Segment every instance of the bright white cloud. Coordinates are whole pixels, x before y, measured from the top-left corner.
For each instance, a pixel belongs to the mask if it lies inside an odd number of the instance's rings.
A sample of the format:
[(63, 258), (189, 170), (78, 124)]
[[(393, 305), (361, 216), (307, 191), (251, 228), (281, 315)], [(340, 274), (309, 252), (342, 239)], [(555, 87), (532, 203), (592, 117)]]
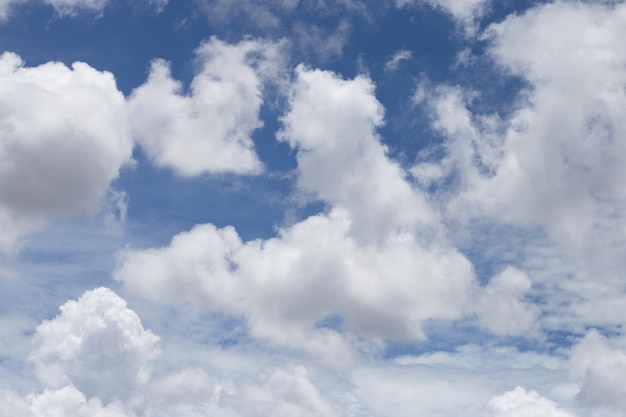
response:
[(169, 65), (161, 60), (154, 61), (147, 82), (134, 90), (129, 99), (129, 106), (134, 135), (153, 162), (159, 166), (172, 168), (179, 174), (185, 176), (195, 176), (203, 173), (230, 172), (245, 174), (259, 173), (263, 167), (255, 152), (251, 134), (263, 124), (259, 118), (260, 108), (263, 102), (262, 93), (264, 82), (276, 77), (280, 70), (280, 44), (266, 42), (258, 40), (245, 40), (233, 46), (213, 38), (200, 46), (196, 52), (200, 69), (192, 81), (189, 94), (183, 93), (183, 85), (171, 77)]
[(573, 415), (560, 408), (553, 402), (541, 396), (535, 391), (527, 391), (523, 388), (518, 386), (513, 390), (509, 391), (502, 395), (494, 398), (489, 402), (489, 408), (493, 417), (525, 417), (529, 416), (542, 417), (574, 417)]
[(105, 196), (111, 181), (118, 176), (120, 168), (131, 161), (132, 141), (126, 120), (124, 96), (118, 91), (112, 74), (98, 71), (83, 63), (77, 62), (69, 68), (62, 64), (52, 62), (35, 67), (26, 67), (17, 55), (5, 52), (0, 58), (0, 167), (0, 220), (3, 231), (0, 241), (2, 250), (10, 251), (20, 237), (34, 229), (50, 216), (77, 214), (96, 211)]
[(131, 310), (126, 307), (126, 302), (109, 289), (101, 288), (87, 292), (76, 301), (69, 301), (60, 307), (62, 314), (49, 321), (45, 321), (37, 327), (34, 339), (34, 348), (29, 358), (34, 366), (35, 374), (49, 388), (60, 388), (70, 384), (89, 397), (96, 397), (105, 402), (130, 399), (136, 390), (146, 383), (150, 375), (151, 363), (159, 354), (158, 337), (144, 329), (138, 316)]
[[(63, 305), (59, 316), (38, 326), (34, 338), (34, 347), (30, 356), (35, 372), (45, 388), (41, 391), (24, 394), (9, 390), (0, 390), (0, 416), (39, 417), (96, 417), (170, 416), (193, 417), (203, 415), (238, 417), (251, 417), (261, 415), (300, 417), (337, 417), (345, 415), (341, 408), (316, 386), (308, 369), (301, 365), (270, 367), (259, 373), (257, 367), (242, 367), (235, 377), (223, 371), (229, 369), (222, 362), (222, 382), (213, 379), (201, 368), (189, 367), (165, 371), (153, 377), (150, 367), (157, 362), (159, 338), (143, 327), (139, 318), (116, 293), (104, 287), (85, 292), (78, 300), (70, 300)], [(159, 357), (168, 369), (173, 363)]]
[(519, 108), (506, 120), (501, 121), (492, 116), (473, 115), (466, 109), (472, 96), (451, 88), (440, 88), (433, 106), (436, 117), (435, 126), (451, 138), (447, 146), (454, 164), (461, 169), (463, 185), (458, 211), (471, 211), (477, 204), (492, 215), (538, 223), (547, 228), (552, 235), (567, 241), (582, 242), (597, 222), (604, 203), (617, 208), (626, 196), (620, 184), (626, 173), (622, 159), (626, 126), (621, 115), (626, 107), (626, 95), (620, 87), (625, 83), (623, 38), (626, 9), (624, 5), (602, 6), (573, 3), (556, 3), (538, 7), (521, 16), (512, 17), (490, 27), (485, 35), (491, 44), (489, 50), (496, 62), (512, 74), (526, 79), (532, 86), (520, 97)]

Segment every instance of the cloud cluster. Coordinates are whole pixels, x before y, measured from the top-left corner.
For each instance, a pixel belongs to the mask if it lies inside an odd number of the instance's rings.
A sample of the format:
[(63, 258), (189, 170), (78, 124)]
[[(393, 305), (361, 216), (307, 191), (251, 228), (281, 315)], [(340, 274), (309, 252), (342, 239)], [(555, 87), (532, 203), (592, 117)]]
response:
[(25, 417), (74, 416), (126, 417), (139, 416), (197, 416), (204, 415), (253, 417), (261, 413), (274, 416), (307, 417), (340, 416), (344, 414), (313, 385), (306, 367), (299, 365), (275, 368), (265, 373), (248, 375), (241, 381), (217, 381), (211, 378), (201, 368), (184, 368), (154, 375), (149, 371), (159, 356), (158, 337), (144, 328), (138, 316), (126, 306), (126, 302), (111, 290), (103, 288), (85, 292), (78, 300), (71, 300), (64, 304), (59, 315), (37, 327), (33, 341), (34, 347), (29, 358), (44, 390), (23, 395), (14, 391), (0, 391), (0, 415)]
[[(557, 326), (563, 326), (566, 316), (571, 327), (585, 323), (596, 326), (616, 325), (612, 312), (623, 300), (621, 285), (617, 279), (623, 258), (625, 232), (622, 224), (626, 214), (625, 171), (626, 124), (622, 115), (626, 109), (624, 43), (625, 4), (605, 5), (568, 2), (557, 2), (538, 6), (488, 27), (483, 35), (487, 45), (487, 56), (509, 77), (515, 77), (523, 83), (513, 108), (506, 112), (487, 113), (475, 110), (482, 99), (477, 92), (457, 86), (420, 84), (415, 101), (425, 103), (433, 117), (433, 127), (445, 137), (442, 158), (431, 158), (436, 152), (426, 152), (411, 172), (425, 189), (440, 187), (440, 198), (445, 218), (476, 234), (475, 224), (515, 227), (527, 236), (547, 235), (551, 242), (525, 238), (522, 259), (515, 259), (520, 266), (535, 269), (529, 278), (543, 286), (544, 308), (550, 309), (550, 315), (560, 316)], [(606, 309), (599, 307), (598, 300), (610, 299)], [(502, 237), (495, 236), (492, 245), (502, 244)], [(556, 323), (549, 316), (544, 323)]]
[(231, 46), (213, 37), (197, 49), (198, 71), (187, 94), (182, 92), (183, 86), (171, 77), (167, 62), (154, 60), (148, 80), (140, 86), (126, 99), (118, 89), (113, 74), (99, 71), (84, 63), (76, 62), (69, 68), (62, 63), (51, 62), (35, 67), (27, 67), (16, 54), (4, 53), (0, 58), (0, 160), (0, 223), (4, 231), (0, 237), (0, 251), (12, 252), (22, 237), (42, 226), (51, 218), (98, 212), (111, 198), (122, 203), (122, 218), (125, 204), (119, 197), (121, 192), (110, 189), (110, 183), (118, 177), (121, 168), (132, 163), (132, 152), (135, 142), (142, 147), (155, 165), (172, 169), (180, 175), (189, 177), (207, 173), (258, 174), (264, 169), (255, 152), (251, 136), (262, 124), (259, 118), (264, 84), (281, 81), (282, 61), (281, 43), (247, 39)]
[[(168, 247), (144, 250), (126, 250), (120, 256), (120, 264), (114, 276), (131, 294), (168, 304), (190, 301), (209, 310), (245, 318), (252, 336), (283, 345), (298, 347), (332, 364), (344, 363), (352, 358), (351, 335), (379, 340), (383, 338), (410, 340), (423, 339), (422, 322), (434, 318), (456, 319), (468, 311), (474, 282), (471, 264), (440, 236), (437, 216), (420, 192), (412, 188), (400, 166), (389, 159), (375, 131), (382, 122), (383, 110), (373, 94), (373, 84), (363, 77), (345, 81), (333, 73), (299, 67), (289, 100), (290, 108), (283, 118), (283, 129), (279, 137), (297, 150), (299, 190), (305, 195), (329, 205), (325, 213), (312, 216), (281, 230), (276, 238), (243, 242), (232, 227), (218, 229), (212, 225), (200, 225), (176, 236)], [(324, 325), (328, 319), (340, 320), (336, 325)]]

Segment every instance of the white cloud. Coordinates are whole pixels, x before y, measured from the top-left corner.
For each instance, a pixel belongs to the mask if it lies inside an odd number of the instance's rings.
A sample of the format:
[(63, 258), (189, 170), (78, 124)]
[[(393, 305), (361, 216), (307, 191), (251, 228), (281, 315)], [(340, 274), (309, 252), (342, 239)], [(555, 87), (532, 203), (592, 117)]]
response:
[[(444, 217), (465, 235), (506, 229), (503, 224), (515, 228), (521, 237), (494, 234), (488, 244), (512, 248), (509, 242), (517, 238), (521, 245), (513, 262), (529, 272), (529, 276), (541, 291), (542, 326), (580, 330), (586, 326), (614, 326), (624, 298), (621, 282), (625, 245), (626, 194), (622, 185), (626, 177), (626, 124), (622, 115), (626, 109), (625, 46), (621, 40), (625, 35), (626, 5), (558, 2), (537, 6), (489, 27), (484, 34), (489, 58), (508, 76), (518, 77), (526, 84), (519, 93), (513, 107), (500, 115), (474, 112), (476, 100), (482, 100), (478, 92), (445, 85), (432, 87), (421, 82), (416, 94), (416, 102), (425, 103), (434, 116), (433, 127), (445, 136), (443, 158), (438, 159), (426, 152), (411, 172), (423, 187), (439, 186), (438, 198), (444, 208)], [(541, 238), (544, 232), (552, 241)]]
[[(420, 193), (406, 181), (403, 169), (389, 158), (374, 129), (382, 123), (383, 109), (374, 97), (372, 83), (363, 77), (345, 81), (332, 73), (300, 67), (289, 99), (290, 109), (283, 118), (284, 128), (279, 136), (297, 150), (299, 189), (305, 193), (330, 205), (326, 213), (313, 216), (280, 231), (276, 238), (243, 242), (232, 227), (218, 229), (211, 225), (201, 225), (174, 238), (169, 246), (159, 249), (122, 251), (119, 266), (114, 276), (132, 294), (171, 305), (190, 300), (208, 310), (245, 317), (251, 336), (282, 345), (297, 347), (333, 365), (348, 364), (352, 359), (352, 346), (360, 336), (375, 342), (381, 338), (416, 340), (423, 338), (422, 321), (434, 318), (456, 319), (468, 310), (474, 284), (471, 264), (440, 236), (437, 216)], [(330, 317), (342, 317), (339, 330), (318, 325)]]
[(263, 168), (255, 152), (251, 134), (262, 125), (259, 114), (263, 101), (262, 92), (264, 83), (278, 75), (281, 58), (280, 44), (266, 42), (258, 40), (245, 40), (235, 45), (230, 45), (214, 38), (199, 46), (196, 52), (200, 69), (192, 81), (189, 94), (184, 94), (182, 85), (171, 77), (169, 65), (161, 60), (155, 60), (152, 64), (150, 75), (146, 83), (134, 90), (129, 99), (129, 106), (134, 135), (153, 162), (159, 166), (172, 168), (179, 174), (185, 176), (195, 176), (203, 173), (228, 172), (247, 174), (259, 173)]
[(126, 302), (109, 289), (101, 288), (84, 293), (77, 301), (69, 301), (60, 307), (62, 313), (50, 321), (45, 321), (37, 327), (34, 339), (34, 348), (29, 357), (38, 378), (48, 387), (57, 389), (71, 384), (89, 397), (96, 397), (107, 403), (114, 400), (129, 400), (142, 385), (146, 383), (150, 375), (151, 363), (159, 354), (158, 337), (144, 329), (138, 316), (131, 310), (126, 307)]
[[(171, 368), (178, 365), (166, 356), (159, 357), (158, 337), (144, 329), (138, 316), (126, 306), (126, 302), (109, 289), (99, 288), (85, 293), (77, 300), (70, 300), (61, 307), (61, 314), (37, 327), (30, 356), (35, 372), (43, 384), (43, 390), (26, 394), (10, 390), (0, 390), (0, 416), (5, 417), (93, 417), (173, 416), (192, 417), (203, 415), (238, 417), (251, 417), (261, 415), (299, 417), (344, 416), (341, 406), (333, 402), (332, 397), (318, 388), (316, 379), (304, 365), (269, 366), (259, 370), (257, 358), (244, 366), (240, 360), (236, 372), (221, 360), (215, 362), (222, 381), (218, 382), (199, 367)], [(159, 374), (153, 376), (149, 368), (162, 361)]]
[(395, 53), (386, 61), (384, 67), (386, 71), (394, 71), (398, 69), (401, 62), (412, 58), (412, 52), (405, 49), (401, 49)]
[(489, 402), (489, 408), (493, 417), (525, 417), (529, 416), (540, 417), (574, 417), (573, 415), (560, 408), (553, 402), (541, 396), (535, 391), (527, 391), (523, 388), (518, 386), (513, 390), (509, 391), (502, 395), (494, 398)]
[(124, 98), (110, 73), (97, 71), (86, 64), (77, 62), (69, 68), (60, 63), (51, 62), (35, 67), (26, 67), (17, 55), (5, 52), (0, 58), (0, 167), (0, 219), (3, 231), (1, 250), (10, 251), (21, 236), (35, 229), (49, 216), (80, 214), (97, 211), (109, 187), (110, 182), (118, 176), (120, 168), (131, 161), (132, 142), (126, 119)]
[(621, 115), (626, 107), (626, 94), (619, 86), (625, 82), (623, 37), (626, 6), (618, 5), (612, 7), (564, 2), (539, 6), (521, 16), (509, 17), (503, 23), (492, 25), (486, 32), (490, 53), (498, 64), (514, 75), (525, 78), (531, 85), (519, 98), (519, 108), (506, 120), (500, 121), (492, 117), (470, 114), (467, 108), (469, 98), (455, 89), (442, 89), (434, 105), (437, 116), (436, 127), (450, 137), (451, 156), (465, 177), (458, 209), (467, 211), (477, 204), (491, 213), (513, 219), (538, 223), (547, 228), (552, 235), (565, 241), (582, 242), (596, 223), (605, 203), (617, 209), (626, 197), (620, 184), (626, 173), (622, 159), (626, 126)]

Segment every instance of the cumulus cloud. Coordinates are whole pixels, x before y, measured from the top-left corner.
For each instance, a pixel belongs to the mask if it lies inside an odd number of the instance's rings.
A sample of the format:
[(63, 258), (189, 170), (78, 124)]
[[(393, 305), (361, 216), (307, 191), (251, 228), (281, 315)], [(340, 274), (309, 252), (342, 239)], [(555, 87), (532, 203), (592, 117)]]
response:
[(10, 251), (19, 238), (39, 225), (49, 216), (70, 215), (97, 211), (112, 181), (118, 176), (120, 168), (131, 161), (132, 141), (126, 118), (124, 97), (117, 88), (112, 74), (98, 71), (84, 63), (76, 62), (69, 68), (60, 63), (51, 62), (35, 67), (26, 67), (18, 55), (5, 52), (0, 58), (0, 77), (2, 81), (0, 88), (0, 221), (4, 232), (0, 241), (2, 250)]
[(560, 408), (553, 402), (541, 396), (535, 391), (527, 391), (523, 388), (518, 386), (513, 390), (507, 392), (500, 396), (493, 398), (489, 403), (489, 408), (492, 416), (497, 417), (524, 417), (528, 416), (545, 417), (574, 417), (572, 414)]
[(61, 388), (70, 384), (89, 397), (96, 397), (105, 402), (130, 398), (136, 389), (146, 383), (150, 375), (151, 363), (159, 354), (158, 337), (148, 330), (144, 329), (138, 316), (126, 306), (126, 302), (109, 289), (101, 288), (84, 293), (77, 301), (69, 301), (60, 307), (61, 313), (57, 317), (38, 326), (34, 339), (34, 348), (29, 357), (37, 376), (48, 388)]
[(172, 78), (168, 63), (162, 60), (155, 60), (152, 64), (148, 81), (134, 90), (129, 99), (129, 109), (134, 136), (152, 161), (159, 166), (172, 168), (179, 174), (185, 176), (195, 176), (203, 173), (230, 172), (245, 174), (259, 173), (263, 167), (255, 152), (251, 134), (263, 124), (259, 118), (260, 108), (263, 102), (262, 93), (264, 82), (276, 77), (280, 69), (280, 44), (256, 40), (246, 40), (234, 45), (227, 44), (214, 37), (197, 48), (196, 54), (200, 69), (192, 81), (189, 94), (184, 94), (182, 84)]
[[(383, 108), (374, 97), (372, 83), (363, 77), (345, 81), (333, 73), (299, 67), (290, 98), (290, 110), (285, 114), (280, 138), (297, 150), (299, 190), (304, 194), (328, 203), (328, 210), (281, 230), (276, 238), (243, 242), (232, 227), (218, 229), (211, 225), (200, 225), (175, 237), (167, 248), (127, 251), (121, 253), (119, 266), (114, 275), (133, 294), (168, 304), (191, 300), (207, 309), (246, 318), (252, 336), (283, 345), (298, 347), (334, 365), (350, 361), (352, 337), (406, 339), (423, 339), (421, 322), (433, 318), (458, 318), (467, 310), (474, 281), (470, 263), (439, 235), (437, 217), (422, 195), (409, 184), (401, 167), (389, 159), (375, 131), (383, 119)], [(322, 324), (330, 317), (340, 317), (340, 328)]]
[(36, 374), (43, 385), (43, 390), (25, 394), (9, 390), (0, 390), (0, 416), (38, 417), (63, 416), (92, 417), (173, 416), (191, 416), (205, 415), (250, 417), (261, 415), (304, 417), (343, 416), (341, 409), (319, 390), (305, 365), (295, 365), (265, 368), (260, 374), (256, 368), (242, 368), (235, 379), (227, 373), (219, 383), (199, 367), (186, 367), (163, 371), (153, 376), (149, 369), (159, 360), (159, 338), (150, 331), (144, 329), (139, 318), (115, 292), (105, 288), (84, 292), (80, 299), (67, 301), (61, 308), (61, 314), (50, 321), (45, 321), (36, 329), (30, 358)]

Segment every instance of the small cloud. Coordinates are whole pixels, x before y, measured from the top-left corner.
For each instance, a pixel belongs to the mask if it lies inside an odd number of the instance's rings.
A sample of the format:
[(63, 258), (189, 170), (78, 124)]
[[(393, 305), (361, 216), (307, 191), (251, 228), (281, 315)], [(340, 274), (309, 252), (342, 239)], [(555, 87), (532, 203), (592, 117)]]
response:
[(384, 67), (385, 71), (394, 71), (398, 69), (401, 62), (412, 58), (412, 52), (406, 49), (402, 49), (397, 51), (394, 55), (387, 60)]

